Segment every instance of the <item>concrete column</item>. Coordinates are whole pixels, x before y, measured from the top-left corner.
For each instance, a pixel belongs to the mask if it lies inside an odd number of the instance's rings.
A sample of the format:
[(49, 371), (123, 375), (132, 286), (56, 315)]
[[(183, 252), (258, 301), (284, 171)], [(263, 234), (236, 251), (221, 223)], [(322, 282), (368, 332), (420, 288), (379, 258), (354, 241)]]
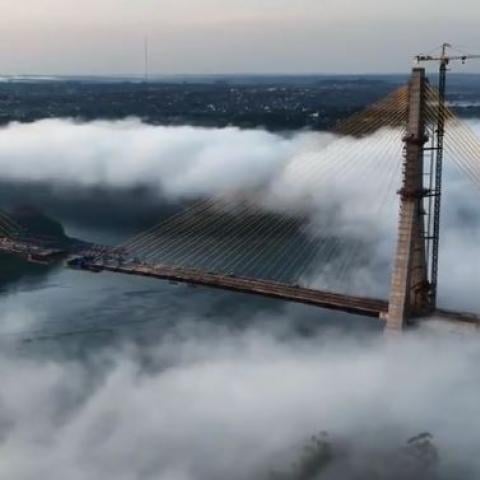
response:
[(427, 139), (425, 133), (424, 105), (425, 99), (424, 91), (426, 79), (424, 69), (413, 69), (409, 87), (409, 103), (407, 133), (404, 139), (405, 145), (405, 155), (402, 188), (399, 193), (401, 198), (397, 246), (392, 277), (387, 324), (387, 330), (401, 331), (411, 318), (424, 312), (427, 308), (429, 287), (427, 277), (426, 252), (424, 233), (424, 220), (423, 201), (425, 194), (423, 183), (423, 148)]

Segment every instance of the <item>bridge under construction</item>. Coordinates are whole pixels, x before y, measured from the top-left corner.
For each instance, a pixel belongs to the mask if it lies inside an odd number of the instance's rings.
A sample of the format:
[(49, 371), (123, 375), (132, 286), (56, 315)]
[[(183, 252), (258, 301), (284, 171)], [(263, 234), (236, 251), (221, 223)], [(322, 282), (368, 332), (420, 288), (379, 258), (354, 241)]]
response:
[[(480, 141), (445, 103), (446, 67), (450, 61), (468, 59), (448, 56), (445, 44), (440, 58), (419, 56), (417, 61), (440, 61), (440, 81), (437, 89), (431, 85), (424, 69), (418, 66), (413, 69), (408, 85), (339, 124), (332, 133), (333, 143), (340, 142), (339, 157), (328, 157), (329, 163), (316, 163), (314, 158), (308, 160), (308, 170), (304, 164), (297, 174), (308, 182), (314, 174), (329, 181), (327, 188), (333, 189), (339, 175), (343, 177), (351, 162), (358, 161), (357, 141), (381, 141), (377, 149), (371, 148), (365, 171), (365, 179), (383, 173), (388, 179), (378, 183), (378, 191), (367, 191), (366, 203), (380, 199), (379, 216), (382, 212), (384, 196), (398, 193), (399, 209), (396, 248), (392, 263), (389, 299), (377, 299), (308, 285), (308, 271), (324, 262), (331, 275), (340, 281), (348, 275), (364, 244), (361, 239), (356, 243), (329, 235), (323, 225), (318, 235), (309, 225), (308, 215), (293, 210), (285, 213), (238, 193), (199, 202), (122, 244), (114, 247), (90, 247), (74, 254), (30, 236), (5, 213), (0, 213), (0, 251), (20, 256), (31, 262), (44, 263), (69, 254), (68, 267), (94, 273), (109, 272), (203, 286), (304, 304), (382, 319), (388, 332), (398, 332), (424, 318), (436, 316), (450, 321), (480, 326), (480, 316), (473, 313), (451, 312), (437, 309), (444, 152), (448, 153), (453, 162), (476, 186), (480, 186)], [(340, 252), (347, 252), (344, 264), (335, 264)], [(400, 167), (402, 173), (401, 185), (394, 184)], [(355, 185), (361, 186), (363, 178), (355, 178)]]

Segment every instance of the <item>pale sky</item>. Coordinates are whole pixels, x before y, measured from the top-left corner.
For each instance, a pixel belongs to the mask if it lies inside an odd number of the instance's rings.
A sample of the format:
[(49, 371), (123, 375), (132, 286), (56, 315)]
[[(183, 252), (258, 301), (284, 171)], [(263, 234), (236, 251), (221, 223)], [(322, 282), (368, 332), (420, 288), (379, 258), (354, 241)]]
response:
[[(144, 66), (143, 45), (145, 36), (149, 36), (151, 72), (155, 74), (268, 73), (340, 73), (405, 72), (410, 67), (413, 54), (429, 51), (446, 40), (471, 53), (480, 53), (480, 0), (356, 0), (0, 0), (0, 74), (142, 74)], [(480, 71), (480, 61), (467, 67), (456, 66), (457, 71)]]

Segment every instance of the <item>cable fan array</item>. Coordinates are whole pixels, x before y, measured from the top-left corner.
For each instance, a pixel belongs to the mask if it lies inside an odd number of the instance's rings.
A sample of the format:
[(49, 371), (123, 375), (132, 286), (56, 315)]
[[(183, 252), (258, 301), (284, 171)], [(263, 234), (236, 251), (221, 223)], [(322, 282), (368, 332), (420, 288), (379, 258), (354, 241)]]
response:
[[(119, 246), (116, 251), (122, 261), (189, 268), (205, 271), (292, 284), (309, 284), (321, 277), (323, 282), (345, 285), (345, 281), (352, 269), (362, 262), (362, 253), (369, 244), (372, 231), (359, 220), (359, 216), (373, 227), (376, 220), (389, 205), (393, 208), (396, 196), (395, 182), (399, 179), (402, 157), (402, 136), (407, 114), (408, 90), (404, 86), (360, 113), (338, 124), (325, 144), (315, 152), (301, 153), (279, 168), (261, 191), (230, 194), (201, 201)], [(278, 194), (279, 190), (289, 200), (287, 206)]]
[(13, 219), (6, 213), (0, 209), (0, 238), (15, 238), (19, 236), (23, 232), (23, 228)]
[(427, 86), (427, 102), (426, 115), (430, 122), (436, 124), (441, 114), (446, 124), (445, 143), (445, 151), (448, 155), (448, 159), (452, 161), (454, 165), (468, 177), (477, 188), (480, 188), (480, 141), (477, 135), (467, 123), (467, 122), (459, 118), (451, 108), (446, 105), (441, 107), (439, 103), (439, 94), (437, 89), (431, 86)]
[(402, 132), (395, 128), (405, 123), (407, 107), (407, 90), (403, 87), (385, 99), (337, 126), (335, 139), (320, 152), (304, 156), (288, 165), (288, 184), (302, 188), (306, 183), (320, 193), (316, 200), (331, 210), (324, 212), (326, 221), (318, 220), (312, 221), (311, 215), (301, 211), (284, 213), (266, 210), (258, 198), (240, 198), (236, 195), (199, 202), (191, 208), (165, 221), (121, 246), (121, 250), (138, 261), (171, 265), (290, 283), (299, 281), (318, 271), (319, 265), (341, 285), (365, 244), (365, 240), (336, 230), (335, 217), (348, 216), (348, 212), (338, 211), (342, 202), (335, 203), (335, 196), (339, 194), (349, 195), (352, 188), (366, 189), (362, 208), (369, 210), (372, 216), (378, 215), (385, 206), (387, 197), (392, 196), (392, 185), (398, 177), (401, 163), (401, 142)]

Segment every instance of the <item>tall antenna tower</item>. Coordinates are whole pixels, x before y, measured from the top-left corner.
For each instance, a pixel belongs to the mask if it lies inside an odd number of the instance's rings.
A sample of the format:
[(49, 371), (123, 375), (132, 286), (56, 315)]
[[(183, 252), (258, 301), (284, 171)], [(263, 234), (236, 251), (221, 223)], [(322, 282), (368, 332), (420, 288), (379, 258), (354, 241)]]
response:
[(144, 77), (145, 83), (149, 83), (149, 74), (150, 76), (149, 67), (149, 37), (145, 35), (144, 44)]

